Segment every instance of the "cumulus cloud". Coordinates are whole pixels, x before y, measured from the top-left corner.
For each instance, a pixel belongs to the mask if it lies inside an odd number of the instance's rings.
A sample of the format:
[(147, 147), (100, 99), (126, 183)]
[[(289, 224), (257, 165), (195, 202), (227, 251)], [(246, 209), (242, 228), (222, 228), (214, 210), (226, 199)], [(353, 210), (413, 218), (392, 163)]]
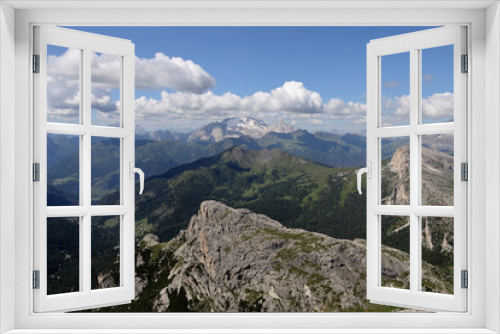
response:
[(185, 60), (179, 57), (169, 57), (160, 52), (155, 54), (154, 58), (136, 58), (136, 89), (151, 89), (158, 90), (164, 88), (170, 88), (179, 92), (188, 92), (198, 94), (206, 92), (214, 88), (215, 84), (215, 79), (209, 74), (199, 65), (190, 60)]
[[(200, 66), (189, 60), (185, 60), (179, 57), (170, 57), (158, 52), (153, 58), (142, 58), (136, 57), (136, 89), (153, 90), (172, 89), (178, 92), (183, 92), (199, 94), (209, 91), (215, 86), (215, 79)], [(49, 120), (67, 122), (78, 121), (79, 109), (80, 51), (75, 49), (69, 49), (64, 53), (58, 56), (48, 56), (48, 106)], [(118, 102), (110, 97), (119, 89), (120, 81), (120, 57), (113, 55), (93, 53), (91, 57), (92, 106), (102, 118), (117, 118), (117, 112)]]
[[(438, 121), (448, 121), (449, 119), (453, 119), (454, 101), (454, 97), (453, 93), (436, 93), (422, 100), (422, 114), (423, 118)], [(410, 102), (410, 95), (403, 95), (403, 96), (387, 98), (385, 96), (382, 101), (382, 118), (384, 126), (397, 125), (404, 123), (409, 124)]]
[(324, 107), (322, 99), (319, 93), (307, 89), (302, 82), (291, 81), (286, 83), (281, 87), (277, 88), (268, 93), (266, 92), (258, 92), (249, 97), (245, 97), (243, 100), (243, 108), (254, 111), (280, 112), (301, 113), (311, 114), (324, 112)]
[(332, 98), (328, 102), (323, 110), (329, 115), (329, 118), (334, 119), (349, 119), (366, 118), (366, 104), (357, 102), (347, 102), (347, 103), (340, 99)]
[(427, 118), (434, 119), (448, 119), (453, 118), (454, 112), (454, 95), (451, 93), (445, 93), (441, 94), (435, 94), (422, 101), (422, 106), (423, 116)]
[[(318, 127), (329, 126), (335, 123), (362, 127), (366, 120), (366, 104), (334, 98), (324, 102), (319, 93), (308, 89), (302, 82), (292, 81), (286, 82), (281, 86), (266, 92), (260, 91), (248, 96), (241, 96), (229, 92), (217, 95), (211, 91), (216, 81), (200, 66), (191, 61), (176, 57), (170, 58), (160, 52), (152, 58), (136, 58), (136, 88), (144, 90), (162, 90), (160, 99), (142, 96), (135, 101), (136, 117), (140, 124), (151, 127), (157, 127), (159, 123), (164, 122), (174, 126), (181, 125), (186, 129), (191, 129), (201, 124), (230, 117), (245, 117), (250, 116), (271, 122), (284, 119), (294, 124), (307, 124)], [(57, 121), (77, 120), (79, 115), (80, 93), (80, 52), (76, 50), (69, 50), (58, 56), (50, 56), (48, 60), (48, 91), (49, 119)], [(91, 104), (100, 120), (106, 124), (114, 124), (118, 122), (119, 98), (117, 91), (120, 80), (120, 61), (118, 56), (100, 54), (92, 54), (92, 70)], [(439, 120), (453, 118), (453, 93), (444, 93), (433, 95), (423, 100), (422, 105), (424, 117)], [(408, 94), (402, 96), (384, 97), (382, 101), (384, 125), (397, 125), (408, 119), (410, 102)], [(175, 92), (167, 92), (168, 88)]]
[(366, 106), (360, 103), (346, 102), (339, 99), (333, 99), (324, 104), (319, 93), (308, 90), (301, 82), (292, 81), (268, 92), (257, 92), (249, 96), (242, 97), (229, 92), (221, 95), (216, 95), (211, 92), (203, 94), (193, 94), (180, 92), (172, 93), (162, 92), (160, 100), (142, 97), (136, 100), (136, 119), (152, 122), (163, 120), (195, 119), (206, 120), (218, 120), (229, 117), (245, 117), (249, 116), (268, 119), (281, 118), (291, 119), (295, 118), (306, 119), (316, 119), (309, 124), (319, 124), (320, 120), (365, 118)]

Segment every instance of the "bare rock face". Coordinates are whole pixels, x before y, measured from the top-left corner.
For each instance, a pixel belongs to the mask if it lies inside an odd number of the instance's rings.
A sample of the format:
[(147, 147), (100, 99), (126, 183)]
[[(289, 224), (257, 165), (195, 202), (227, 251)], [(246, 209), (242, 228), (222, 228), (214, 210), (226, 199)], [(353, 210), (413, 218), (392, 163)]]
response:
[(433, 150), (423, 147), (422, 152), (422, 205), (453, 206), (454, 170), (454, 161), (453, 157), (439, 151)]
[[(215, 201), (205, 201), (201, 205), (197, 215), (193, 216), (187, 229), (167, 243), (160, 243), (151, 235), (145, 237), (137, 253), (143, 263), (136, 268), (136, 298), (128, 310), (144, 310), (161, 312), (182, 311), (227, 312), (259, 311), (264, 312), (325, 312), (366, 310), (369, 304), (366, 298), (366, 241), (357, 239), (353, 241), (330, 238), (322, 234), (286, 228), (276, 221), (245, 209), (235, 209)], [(404, 272), (409, 266), (409, 254), (391, 248), (383, 247), (383, 281), (395, 287), (408, 287), (409, 275)], [(440, 291), (446, 291), (446, 287), (431, 273), (429, 267), (424, 265), (424, 278), (439, 287)]]
[[(421, 172), (422, 170), (422, 205), (443, 206), (453, 206), (454, 161), (453, 157), (445, 153), (432, 149), (422, 147)], [(393, 155), (390, 162), (382, 168), (382, 179), (384, 192), (383, 197), (384, 204), (397, 205), (409, 205), (410, 183), (410, 161), (409, 146), (405, 145), (397, 149)]]
[(398, 205), (409, 205), (410, 199), (410, 193), (409, 189), (410, 179), (410, 163), (409, 146), (404, 146), (397, 149), (392, 158), (388, 167), (392, 173), (396, 176), (395, 180), (390, 183), (394, 183), (391, 188), (393, 189), (389, 197), (385, 198), (385, 204)]
[[(434, 135), (426, 137), (423, 142), (421, 163), (422, 183), (422, 205), (439, 206), (453, 206), (454, 184), (454, 161), (453, 157), (443, 152), (426, 147), (435, 147), (443, 149), (453, 150), (453, 137), (448, 135)], [(410, 183), (409, 179), (410, 169), (409, 146), (405, 145), (396, 150), (390, 162), (382, 168), (383, 197), (382, 202), (387, 205), (410, 205)], [(453, 218), (427, 217), (422, 217), (422, 243), (424, 248), (431, 250), (437, 249), (445, 253), (452, 253), (454, 241), (453, 228)]]

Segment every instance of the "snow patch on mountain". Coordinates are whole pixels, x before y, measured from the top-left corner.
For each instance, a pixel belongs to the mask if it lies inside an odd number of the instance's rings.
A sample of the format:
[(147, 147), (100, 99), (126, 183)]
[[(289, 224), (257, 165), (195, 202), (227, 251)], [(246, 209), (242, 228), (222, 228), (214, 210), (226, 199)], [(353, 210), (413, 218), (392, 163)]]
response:
[(277, 123), (269, 125), (264, 122), (264, 121), (249, 117), (247, 118), (231, 118), (225, 119), (221, 122), (214, 122), (199, 128), (190, 134), (188, 141), (193, 142), (219, 142), (228, 138), (238, 138), (244, 136), (248, 136), (254, 138), (260, 138), (269, 132), (288, 133), (295, 131), (296, 128), (282, 120)]

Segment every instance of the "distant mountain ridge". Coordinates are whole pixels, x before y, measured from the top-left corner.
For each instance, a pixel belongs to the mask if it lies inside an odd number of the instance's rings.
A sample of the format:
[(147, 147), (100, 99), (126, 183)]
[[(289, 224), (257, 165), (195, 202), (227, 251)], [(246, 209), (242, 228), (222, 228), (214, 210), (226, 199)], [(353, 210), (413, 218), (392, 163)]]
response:
[(277, 123), (268, 126), (264, 121), (249, 117), (245, 118), (229, 118), (219, 122), (214, 122), (201, 127), (191, 133), (188, 138), (188, 142), (197, 142), (208, 143), (219, 142), (228, 138), (238, 138), (243, 136), (247, 136), (253, 138), (260, 138), (269, 132), (284, 133), (289, 133), (297, 129), (291, 125), (282, 120)]
[[(254, 138), (246, 136), (227, 138), (219, 142), (207, 143), (202, 144), (172, 139), (155, 140), (151, 134), (145, 135), (145, 139), (137, 138), (135, 147), (136, 165), (144, 171), (147, 179), (162, 174), (172, 168), (204, 158), (213, 156), (231, 148), (242, 145), (252, 150), (273, 149), (279, 149), (299, 157), (334, 167), (346, 167), (363, 166), (366, 160), (365, 155), (364, 138), (356, 135), (347, 134), (342, 137), (331, 133), (327, 140), (318, 137), (314, 134), (304, 130), (296, 130), (288, 133), (269, 132), (259, 138)], [(74, 175), (79, 163), (78, 139), (69, 141), (65, 138), (48, 138), (48, 143), (54, 152), (60, 150), (63, 154), (51, 158), (52, 164), (48, 171), (49, 183), (57, 184), (57, 189), (53, 187), (50, 191), (68, 192), (68, 198), (78, 198), (78, 175)], [(118, 187), (119, 183), (118, 173), (119, 169), (109, 169), (110, 163), (118, 161), (119, 150), (117, 149), (119, 142), (115, 139), (102, 138), (93, 144), (91, 150), (102, 153), (93, 157), (93, 182), (100, 178), (98, 183), (94, 182), (93, 187), (95, 194), (104, 194)], [(345, 143), (344, 138), (350, 140), (353, 144)], [(48, 204), (55, 205), (60, 202), (54, 202)], [(165, 134), (163, 131), (155, 134)], [(359, 139), (353, 141), (352, 137)]]

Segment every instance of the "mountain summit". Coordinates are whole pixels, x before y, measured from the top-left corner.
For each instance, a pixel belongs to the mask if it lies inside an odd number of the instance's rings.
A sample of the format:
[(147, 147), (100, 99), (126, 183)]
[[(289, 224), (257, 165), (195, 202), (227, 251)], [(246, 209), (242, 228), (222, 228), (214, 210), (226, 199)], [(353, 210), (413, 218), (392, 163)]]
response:
[[(107, 311), (194, 312), (329, 312), (365, 310), (378, 311), (382, 309), (366, 301), (366, 244), (364, 240), (347, 240), (332, 238), (322, 234), (284, 227), (281, 223), (264, 215), (255, 213), (247, 209), (236, 209), (216, 201), (203, 201), (196, 215), (192, 216), (188, 227), (167, 243), (162, 243), (154, 234), (147, 234), (138, 246), (136, 257), (136, 298), (128, 305), (113, 307)], [(409, 287), (409, 276), (407, 270), (409, 263), (409, 254), (392, 248), (382, 247), (383, 281), (392, 286)], [(431, 266), (424, 262), (422, 277), (447, 293), (447, 288), (433, 272)], [(116, 277), (112, 271), (103, 276), (102, 288)]]
[(190, 134), (188, 141), (193, 142), (203, 142), (210, 143), (223, 141), (224, 139), (231, 138), (238, 138), (243, 136), (247, 136), (253, 138), (260, 138), (269, 132), (286, 133), (290, 133), (296, 129), (282, 120), (279, 122), (268, 126), (264, 121), (249, 117), (247, 118), (231, 118), (225, 119), (221, 122), (214, 122), (199, 128)]

